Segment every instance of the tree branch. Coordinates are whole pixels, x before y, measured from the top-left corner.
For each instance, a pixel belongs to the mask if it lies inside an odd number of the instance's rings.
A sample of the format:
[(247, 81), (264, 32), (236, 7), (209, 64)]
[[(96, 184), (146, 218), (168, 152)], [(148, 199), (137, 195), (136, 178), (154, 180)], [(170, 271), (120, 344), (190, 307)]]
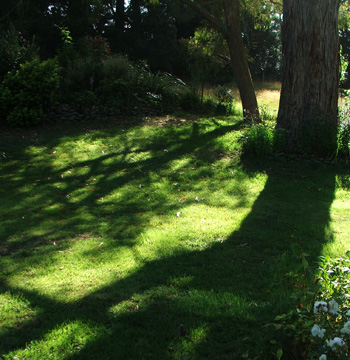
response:
[(216, 30), (220, 32), (221, 32), (222, 25), (220, 20), (214, 16), (193, 0), (179, 0), (181, 3), (187, 6), (196, 12), (200, 15), (206, 20), (207, 20), (210, 25)]

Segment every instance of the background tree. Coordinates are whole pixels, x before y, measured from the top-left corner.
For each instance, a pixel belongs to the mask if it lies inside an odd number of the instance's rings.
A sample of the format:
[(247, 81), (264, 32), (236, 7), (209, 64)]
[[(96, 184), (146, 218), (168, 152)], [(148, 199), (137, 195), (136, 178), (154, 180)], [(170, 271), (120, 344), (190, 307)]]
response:
[[(243, 114), (259, 118), (259, 114), (258, 105), (250, 72), (246, 52), (242, 38), (240, 21), (240, 0), (224, 0), (221, 7), (219, 8), (221, 16), (214, 15), (215, 12), (210, 12), (200, 5), (200, 3), (193, 0), (179, 0), (184, 4), (191, 8), (203, 17), (213, 29), (222, 34), (228, 46), (232, 67), (241, 98), (242, 102)], [(218, 10), (218, 5), (215, 1), (214, 3), (216, 7), (214, 10)]]
[(289, 143), (292, 148), (314, 153), (320, 155), (325, 155), (335, 150), (336, 141), (339, 65), (338, 16), (339, 0), (320, 0), (316, 2), (311, 0), (285, 0), (283, 11), (282, 43), (283, 49), (283, 74), (281, 96), (277, 123), (277, 127), (285, 129), (289, 132)]

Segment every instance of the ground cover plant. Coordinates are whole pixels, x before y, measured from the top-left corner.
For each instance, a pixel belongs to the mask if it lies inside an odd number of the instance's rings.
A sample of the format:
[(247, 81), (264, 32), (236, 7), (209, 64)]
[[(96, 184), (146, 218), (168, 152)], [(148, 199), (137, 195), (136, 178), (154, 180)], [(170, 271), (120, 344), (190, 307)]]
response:
[[(0, 354), (5, 359), (117, 359), (260, 359), (279, 358), (292, 358), (293, 352), (277, 341), (275, 331), (269, 325), (274, 317), (284, 313), (295, 288), (286, 286), (279, 276), (279, 258), (293, 242), (315, 259), (320, 255), (341, 256), (348, 248), (349, 228), (349, 170), (343, 165), (328, 165), (318, 161), (275, 157), (259, 158), (241, 156), (242, 121), (240, 117), (176, 119), (163, 117), (144, 121), (101, 124), (77, 123), (42, 127), (34, 130), (5, 130), (1, 132), (0, 152), (1, 204), (0, 257)], [(285, 299), (275, 299), (279, 289)]]

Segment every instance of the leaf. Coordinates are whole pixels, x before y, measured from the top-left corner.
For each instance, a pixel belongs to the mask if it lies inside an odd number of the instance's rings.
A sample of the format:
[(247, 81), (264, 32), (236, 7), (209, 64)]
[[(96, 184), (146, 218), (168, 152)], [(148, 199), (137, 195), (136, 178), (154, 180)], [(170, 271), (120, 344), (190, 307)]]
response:
[(283, 350), (282, 349), (278, 349), (277, 354), (276, 355), (278, 360), (280, 360), (282, 358), (283, 354)]

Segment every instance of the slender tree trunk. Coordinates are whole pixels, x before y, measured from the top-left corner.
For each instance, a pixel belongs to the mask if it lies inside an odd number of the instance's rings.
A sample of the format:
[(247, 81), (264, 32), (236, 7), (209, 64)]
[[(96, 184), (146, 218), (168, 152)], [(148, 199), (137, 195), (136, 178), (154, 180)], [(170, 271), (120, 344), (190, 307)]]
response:
[(246, 51), (243, 42), (241, 32), (240, 19), (239, 0), (223, 0), (226, 23), (226, 31), (224, 31), (224, 36), (228, 46), (230, 55), (231, 63), (241, 98), (244, 115), (258, 119), (259, 119), (259, 113), (257, 100), (251, 75), (248, 63)]
[(289, 145), (295, 150), (301, 150), (321, 155), (325, 155), (335, 150), (336, 140), (339, 67), (339, 55), (338, 22), (339, 0), (284, 0), (282, 36), (283, 56), (283, 71), (282, 86), (277, 124), (278, 128), (286, 129), (289, 133)]
[(195, 11), (205, 19), (213, 29), (223, 34), (229, 49), (231, 64), (242, 101), (243, 112), (245, 116), (259, 121), (259, 114), (258, 105), (252, 79), (248, 63), (246, 51), (243, 43), (240, 22), (240, 15), (239, 0), (224, 0), (223, 5), (225, 18), (223, 22), (218, 18), (213, 15), (198, 3), (193, 0), (179, 0), (184, 4)]

